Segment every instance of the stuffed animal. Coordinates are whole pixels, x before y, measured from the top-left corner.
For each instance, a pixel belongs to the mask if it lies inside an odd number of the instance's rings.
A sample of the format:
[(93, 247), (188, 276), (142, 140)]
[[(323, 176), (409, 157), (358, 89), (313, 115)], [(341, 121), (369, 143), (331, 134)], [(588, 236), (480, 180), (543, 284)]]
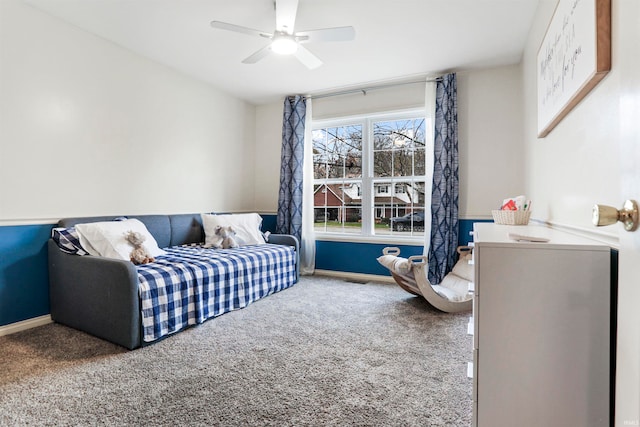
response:
[(218, 242), (212, 246), (219, 249), (222, 248), (222, 249), (235, 248), (240, 247), (235, 238), (236, 233), (232, 226), (225, 226), (227, 227), (220, 226), (216, 226), (215, 231), (216, 236), (218, 236)]
[(155, 259), (147, 250), (143, 244), (147, 237), (138, 232), (128, 231), (125, 235), (126, 240), (134, 247), (130, 255), (130, 259), (133, 263), (137, 265), (150, 263), (155, 261)]

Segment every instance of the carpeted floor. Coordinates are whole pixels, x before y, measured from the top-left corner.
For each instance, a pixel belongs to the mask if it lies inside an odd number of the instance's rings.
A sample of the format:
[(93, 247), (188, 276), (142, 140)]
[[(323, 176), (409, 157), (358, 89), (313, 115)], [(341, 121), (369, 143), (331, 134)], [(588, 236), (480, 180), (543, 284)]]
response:
[(472, 359), (471, 338), (465, 333), (469, 314), (444, 314), (429, 307), (424, 301), (388, 284), (359, 284), (321, 277), (303, 278), (296, 286), (258, 301), (244, 309), (221, 316), (145, 348), (130, 351), (55, 323), (0, 338), (0, 425), (116, 425), (291, 426), (470, 426), (472, 381), (466, 377), (466, 362)]

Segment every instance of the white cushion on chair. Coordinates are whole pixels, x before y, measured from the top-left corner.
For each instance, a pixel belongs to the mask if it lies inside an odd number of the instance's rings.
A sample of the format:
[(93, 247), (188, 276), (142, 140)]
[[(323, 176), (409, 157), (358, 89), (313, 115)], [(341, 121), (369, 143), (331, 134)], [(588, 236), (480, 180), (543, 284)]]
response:
[[(449, 301), (453, 301), (457, 302), (464, 301), (471, 299), (473, 297), (468, 293), (469, 281), (466, 280), (452, 273), (448, 273), (439, 285), (433, 285), (434, 290), (440, 294), (441, 292), (446, 295), (446, 297)], [(438, 288), (442, 288), (439, 292)]]
[(432, 285), (433, 290), (440, 296), (449, 301), (460, 301), (457, 299), (458, 295), (452, 290), (446, 287), (439, 285)]
[(393, 255), (384, 255), (377, 258), (379, 263), (393, 272), (400, 275), (405, 275), (410, 273), (412, 268), (412, 264), (406, 258), (400, 257)]
[(468, 255), (461, 256), (458, 262), (454, 266), (452, 272), (458, 276), (470, 282), (474, 281), (474, 266), (468, 263), (472, 258), (471, 254), (466, 254)]

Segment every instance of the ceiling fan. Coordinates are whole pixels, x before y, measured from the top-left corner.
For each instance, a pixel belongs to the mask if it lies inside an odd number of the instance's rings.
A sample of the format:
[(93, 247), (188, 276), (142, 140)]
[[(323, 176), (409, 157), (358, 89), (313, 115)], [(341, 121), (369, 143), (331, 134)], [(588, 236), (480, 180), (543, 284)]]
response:
[(242, 63), (251, 64), (258, 62), (272, 52), (284, 55), (293, 55), (309, 69), (314, 69), (322, 65), (322, 61), (301, 44), (312, 42), (348, 41), (354, 39), (355, 31), (353, 27), (349, 26), (294, 32), (294, 26), (298, 5), (298, 0), (275, 0), (276, 26), (274, 33), (270, 33), (219, 21), (211, 21), (211, 27), (269, 39), (271, 42), (242, 61)]

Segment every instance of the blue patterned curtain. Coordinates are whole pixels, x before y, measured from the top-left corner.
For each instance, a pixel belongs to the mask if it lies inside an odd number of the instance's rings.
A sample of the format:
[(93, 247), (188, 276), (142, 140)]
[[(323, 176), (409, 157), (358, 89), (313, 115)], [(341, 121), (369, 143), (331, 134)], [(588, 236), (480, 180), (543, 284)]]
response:
[(457, 91), (456, 74), (452, 73), (444, 76), (437, 82), (436, 93), (435, 125), (434, 140), (434, 164), (431, 205), (432, 218), (431, 233), (431, 241), (428, 258), (429, 262), (429, 281), (433, 284), (439, 284), (452, 269), (455, 263), (458, 240), (459, 165), (458, 150), (457, 99)]
[(287, 97), (284, 102), (280, 179), (276, 233), (295, 235), (301, 242), (302, 226), (304, 146), (306, 105), (306, 98), (299, 95)]

